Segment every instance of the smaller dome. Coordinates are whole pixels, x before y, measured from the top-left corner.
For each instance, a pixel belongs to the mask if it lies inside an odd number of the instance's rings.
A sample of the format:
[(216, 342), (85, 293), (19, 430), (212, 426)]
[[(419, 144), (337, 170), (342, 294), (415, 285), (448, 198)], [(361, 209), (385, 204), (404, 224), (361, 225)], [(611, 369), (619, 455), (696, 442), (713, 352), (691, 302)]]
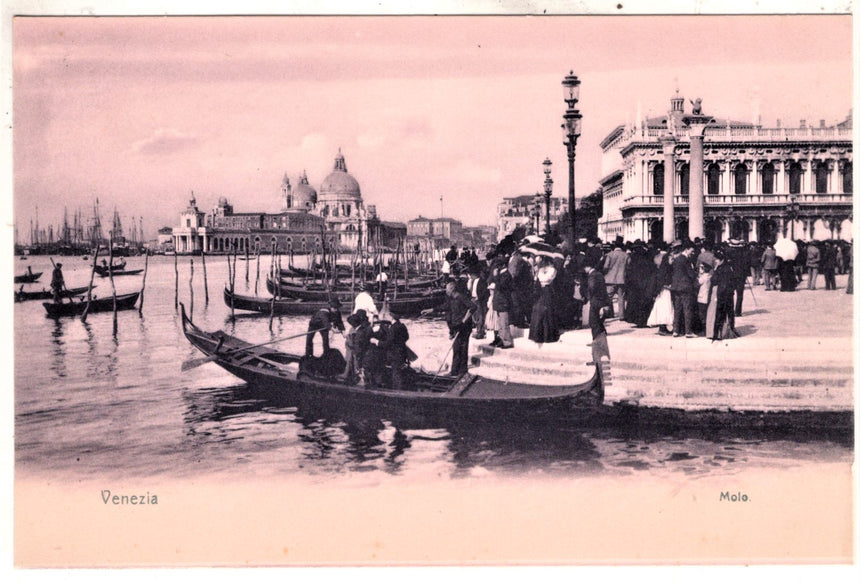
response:
[(309, 210), (313, 208), (317, 201), (317, 192), (309, 183), (306, 173), (304, 171), (298, 183), (292, 190), (292, 205), (294, 209), (305, 210)]

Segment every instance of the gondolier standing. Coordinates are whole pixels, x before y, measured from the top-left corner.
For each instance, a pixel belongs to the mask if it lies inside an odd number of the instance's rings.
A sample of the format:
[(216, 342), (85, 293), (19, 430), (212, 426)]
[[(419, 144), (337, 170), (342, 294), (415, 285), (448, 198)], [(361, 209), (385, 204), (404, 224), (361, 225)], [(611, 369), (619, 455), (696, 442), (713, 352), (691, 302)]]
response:
[(53, 295), (53, 302), (58, 303), (61, 301), (62, 291), (64, 287), (64, 277), (62, 271), (62, 263), (56, 263), (52, 273), (51, 287)]
[(450, 281), (446, 286), (446, 293), (448, 302), (447, 317), (447, 322), (450, 334), (448, 338), (453, 339), (452, 351), (453, 355), (450, 373), (451, 376), (459, 376), (467, 371), (468, 363), (468, 345), (473, 323), (473, 314), (477, 310), (477, 306), (467, 295), (457, 288), (456, 283)]
[(308, 327), (308, 333), (306, 341), (306, 357), (313, 357), (313, 340), (318, 331), (322, 341), (323, 356), (329, 351), (329, 329), (335, 329), (342, 333), (345, 330), (340, 311), (341, 303), (336, 297), (331, 299), (328, 308), (321, 309), (314, 314), (310, 320)]

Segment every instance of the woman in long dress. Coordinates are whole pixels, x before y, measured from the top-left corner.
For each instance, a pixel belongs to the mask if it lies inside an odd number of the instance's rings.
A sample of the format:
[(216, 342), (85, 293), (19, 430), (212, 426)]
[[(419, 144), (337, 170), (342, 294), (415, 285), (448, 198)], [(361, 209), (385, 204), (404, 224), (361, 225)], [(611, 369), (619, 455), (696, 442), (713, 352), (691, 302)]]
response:
[(731, 266), (725, 261), (725, 254), (721, 251), (715, 251), (715, 268), (711, 280), (711, 298), (708, 309), (706, 324), (706, 337), (716, 340), (735, 338), (739, 336), (735, 329), (734, 310), (734, 296), (732, 280), (733, 276)]
[(648, 318), (647, 323), (648, 327), (659, 326), (658, 334), (663, 335), (669, 335), (669, 326), (673, 325), (674, 319), (674, 310), (671, 297), (671, 293), (669, 288), (671, 284), (673, 253), (666, 253), (662, 258), (656, 277), (654, 278), (655, 284), (651, 295), (655, 297), (654, 303)]
[(536, 276), (535, 276), (538, 298), (533, 307), (531, 312), (529, 332), (529, 339), (537, 343), (548, 343), (558, 341), (560, 335), (555, 311), (553, 293), (553, 281), (558, 273), (549, 258), (540, 255), (536, 259)]

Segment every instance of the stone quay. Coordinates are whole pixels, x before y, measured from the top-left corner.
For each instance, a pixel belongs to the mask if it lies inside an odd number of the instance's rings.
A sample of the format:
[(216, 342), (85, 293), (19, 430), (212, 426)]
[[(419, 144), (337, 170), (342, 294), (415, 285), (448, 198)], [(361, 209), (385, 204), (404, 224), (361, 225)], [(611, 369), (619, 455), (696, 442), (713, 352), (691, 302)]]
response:
[[(609, 319), (606, 324), (612, 367), (605, 386), (605, 405), (671, 409), (689, 412), (704, 411), (836, 413), (853, 418), (854, 396), (853, 295), (846, 294), (847, 275), (838, 275), (837, 290), (807, 290), (805, 277), (796, 292), (765, 291), (765, 286), (746, 287), (743, 314), (735, 320), (740, 337), (725, 341), (657, 335), (657, 328), (637, 328), (619, 319)], [(529, 340), (525, 329), (515, 340), (515, 348), (503, 350), (491, 348), (492, 332), (485, 341), (472, 340), (471, 373), (505, 380), (552, 384), (585, 381), (592, 373), (589, 328), (565, 332), (557, 343), (539, 345)]]

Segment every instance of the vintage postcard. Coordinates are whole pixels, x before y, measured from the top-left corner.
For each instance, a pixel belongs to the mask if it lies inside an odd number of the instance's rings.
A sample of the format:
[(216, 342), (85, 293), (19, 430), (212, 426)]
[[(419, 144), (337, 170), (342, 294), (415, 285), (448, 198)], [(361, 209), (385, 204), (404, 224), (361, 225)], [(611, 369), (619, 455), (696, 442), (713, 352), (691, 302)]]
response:
[(605, 572), (611, 566), (732, 565), (827, 565), (835, 576), (855, 573), (854, 373), (853, 24), (850, 5), (814, 14), (707, 14), (708, 6), (672, 7), (648, 15), (611, 3), (575, 13), (561, 3), (466, 12), (461, 5), (412, 13), (301, 8), (288, 15), (264, 9), (177, 15), (61, 2), (49, 8), (7, 6), (11, 178), (7, 225), (10, 416), (14, 570), (220, 567), (563, 566), (565, 575)]

